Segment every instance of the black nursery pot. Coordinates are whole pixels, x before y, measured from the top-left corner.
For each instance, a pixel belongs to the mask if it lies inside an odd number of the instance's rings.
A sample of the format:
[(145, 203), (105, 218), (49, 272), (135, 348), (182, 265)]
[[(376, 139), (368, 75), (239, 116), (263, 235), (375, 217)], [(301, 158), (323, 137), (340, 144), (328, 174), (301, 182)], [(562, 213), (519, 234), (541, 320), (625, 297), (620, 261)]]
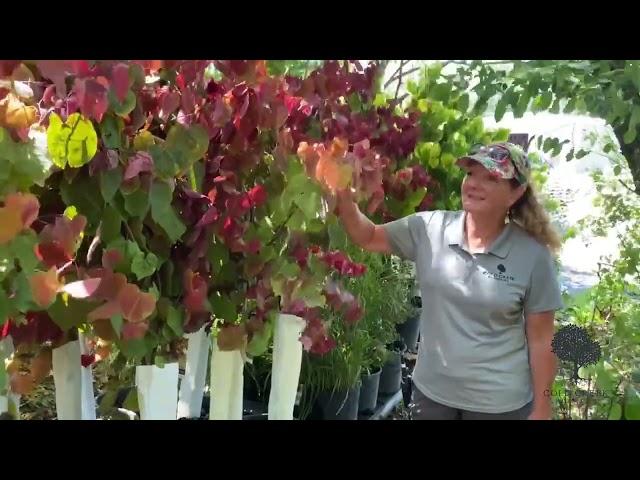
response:
[(409, 318), (403, 323), (396, 326), (397, 331), (403, 340), (409, 351), (415, 352), (416, 350), (420, 328), (420, 314), (419, 312)]
[(390, 356), (389, 358), (382, 368), (379, 387), (379, 396), (389, 396), (394, 394), (400, 390), (402, 379), (402, 355), (406, 350), (406, 346), (403, 341), (397, 341), (387, 348), (390, 350)]
[(331, 392), (321, 392), (318, 396), (317, 403), (323, 413), (323, 420), (357, 420), (361, 385), (359, 381), (357, 384), (348, 390), (338, 390)]
[(359, 413), (373, 413), (376, 407), (381, 374), (381, 370), (379, 367), (376, 371), (362, 376), (361, 379), (362, 384), (361, 385), (359, 403)]

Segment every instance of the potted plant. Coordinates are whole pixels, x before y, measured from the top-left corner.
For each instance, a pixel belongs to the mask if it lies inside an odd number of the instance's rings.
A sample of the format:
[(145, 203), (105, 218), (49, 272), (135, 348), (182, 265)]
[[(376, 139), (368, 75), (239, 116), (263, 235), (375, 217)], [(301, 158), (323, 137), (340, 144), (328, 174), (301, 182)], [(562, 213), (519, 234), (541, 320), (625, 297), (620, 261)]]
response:
[(361, 383), (363, 349), (365, 345), (365, 332), (333, 318), (330, 331), (336, 343), (336, 347), (323, 356), (308, 356), (304, 366), (302, 380), (303, 388), (301, 404), (301, 418), (306, 418), (311, 416), (315, 407), (320, 417), (325, 420), (358, 420), (358, 414)]

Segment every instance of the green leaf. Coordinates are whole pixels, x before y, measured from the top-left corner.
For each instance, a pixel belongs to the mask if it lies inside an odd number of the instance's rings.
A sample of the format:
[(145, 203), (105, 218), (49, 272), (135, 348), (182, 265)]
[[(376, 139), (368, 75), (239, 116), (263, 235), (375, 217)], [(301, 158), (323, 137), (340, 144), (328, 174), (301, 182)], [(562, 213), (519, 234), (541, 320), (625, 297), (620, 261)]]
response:
[(125, 207), (126, 210), (131, 216), (136, 217), (144, 218), (149, 210), (150, 204), (150, 197), (149, 192), (145, 191), (142, 187), (129, 194), (123, 194)]
[(127, 93), (125, 100), (122, 102), (120, 102), (111, 88), (108, 93), (108, 100), (111, 108), (117, 115), (121, 117), (125, 117), (131, 113), (134, 109), (136, 105), (136, 96), (130, 89)]
[(123, 317), (119, 314), (114, 315), (116, 316), (111, 317), (110, 322), (118, 338), (120, 338), (123, 324), (124, 322)]
[(114, 240), (120, 236), (122, 222), (122, 218), (116, 209), (110, 205), (105, 206), (102, 222), (101, 237), (103, 242), (106, 244)]
[(210, 244), (207, 254), (207, 257), (211, 264), (212, 272), (215, 275), (219, 273), (222, 268), (229, 260), (229, 251), (227, 247), (220, 241), (216, 241), (215, 243)]
[(578, 159), (585, 157), (589, 152), (583, 149), (581, 149), (576, 153), (575, 157)]
[(106, 115), (100, 125), (102, 139), (105, 147), (109, 149), (118, 149), (122, 147), (122, 141), (121, 134), (124, 129), (124, 123), (121, 118), (117, 118), (111, 115)]
[(63, 170), (68, 163), (71, 167), (78, 168), (89, 162), (95, 156), (97, 149), (97, 135), (91, 121), (84, 118), (78, 113), (71, 114), (64, 123), (56, 113), (52, 112), (49, 118), (49, 126), (47, 130), (47, 142), (49, 153), (54, 164)]
[(71, 205), (75, 206), (78, 212), (86, 217), (90, 226), (97, 227), (102, 218), (104, 203), (103, 199), (97, 193), (99, 190), (98, 178), (94, 177), (82, 176), (78, 175), (71, 183), (62, 180), (59, 187), (61, 196), (66, 205)]
[(355, 112), (361, 112), (362, 110), (363, 104), (359, 94), (355, 92), (353, 93), (347, 97), (347, 102), (351, 110)]
[[(403, 216), (407, 216), (415, 212), (416, 207), (421, 203), (425, 196), (427, 191), (426, 188), (419, 188), (412, 192), (405, 198)], [(442, 156), (447, 155), (446, 153)]]
[(251, 340), (247, 346), (247, 354), (252, 357), (257, 357), (263, 355), (267, 350), (269, 346), (273, 333), (273, 323), (274, 322), (270, 321), (265, 322), (263, 330), (254, 334)]
[(52, 164), (46, 143), (46, 134), (42, 134), (37, 130), (31, 130), (37, 139), (26, 142), (14, 142), (10, 135), (4, 128), (0, 127), (0, 162), (2, 166), (0, 170), (0, 196), (15, 190), (27, 190), (35, 184), (42, 186), (49, 175)]
[(114, 169), (104, 171), (100, 173), (100, 189), (105, 202), (110, 202), (122, 184), (123, 176), (122, 168), (119, 166)]
[(627, 130), (623, 137), (623, 141), (627, 144), (633, 143), (637, 136), (637, 124), (640, 123), (640, 107), (636, 105), (633, 108), (629, 121), (628, 129)]
[(220, 292), (214, 292), (209, 298), (212, 308), (212, 312), (215, 318), (222, 319), (230, 323), (234, 323), (237, 319), (236, 305), (226, 296), (221, 295)]
[(347, 235), (343, 227), (334, 214), (328, 214), (327, 217), (327, 224), (330, 241), (330, 248), (332, 249), (345, 250), (349, 244)]
[(466, 113), (468, 109), (469, 105), (469, 95), (465, 93), (464, 93), (459, 97), (457, 105), (457, 109), (463, 113)]
[(570, 113), (574, 111), (576, 107), (577, 97), (573, 96), (575, 97), (570, 98), (566, 105), (564, 109), (564, 113)]
[(604, 391), (608, 393), (615, 393), (614, 390), (617, 384), (614, 374), (615, 371), (612, 365), (608, 362), (604, 361), (596, 365), (596, 388)]
[(55, 302), (46, 310), (52, 319), (63, 331), (67, 331), (73, 327), (77, 327), (87, 321), (87, 315), (99, 305), (94, 302), (90, 302), (85, 299), (76, 299), (69, 296), (65, 301), (62, 295), (58, 295)]
[(566, 161), (570, 161), (575, 157), (575, 153), (573, 147), (569, 152), (566, 157)]
[(9, 246), (9, 250), (12, 256), (18, 259), (21, 269), (30, 275), (33, 272), (39, 263), (39, 261), (35, 254), (34, 248), (38, 241), (37, 236), (33, 230), (28, 230), (13, 239)]
[(612, 406), (609, 415), (608, 419), (611, 420), (621, 420), (622, 410), (621, 406), (619, 402), (615, 402)]
[(164, 368), (166, 362), (165, 361), (165, 357), (161, 355), (156, 355), (154, 361), (155, 366), (159, 368)]
[(614, 175), (619, 176), (621, 173), (621, 165), (615, 165), (613, 169)]
[(316, 184), (309, 184), (308, 192), (301, 192), (295, 199), (295, 203), (301, 210), (306, 220), (311, 220), (316, 217), (321, 208), (321, 194), (317, 189), (313, 188)]
[(133, 339), (127, 341), (117, 342), (118, 347), (125, 357), (136, 360), (141, 359), (146, 355), (149, 348), (147, 343), (144, 338), (140, 339)]
[(514, 108), (514, 117), (519, 118), (523, 116), (526, 111), (529, 104), (530, 98), (529, 92), (527, 90), (523, 90), (520, 95), (517, 103)]
[(179, 172), (184, 173), (188, 171), (194, 163), (204, 157), (208, 149), (209, 143), (209, 137), (207, 131), (201, 126), (197, 124), (186, 127), (180, 124), (174, 124), (169, 131), (164, 146), (167, 153), (178, 167)]
[[(0, 284), (0, 326), (4, 325), (8, 318), (10, 312), (9, 305), (9, 300), (4, 290)], [(0, 365), (0, 370), (4, 371), (4, 365)]]
[(140, 411), (138, 399), (137, 388), (131, 388), (128, 393), (125, 400), (122, 405), (122, 408), (135, 412), (139, 412)]
[(374, 107), (380, 107), (385, 106), (387, 102), (386, 95), (383, 93), (377, 93), (374, 99), (373, 104)]
[(305, 216), (300, 209), (296, 209), (286, 223), (286, 227), (293, 231), (298, 231), (303, 230), (305, 223)]
[(23, 271), (18, 273), (14, 279), (15, 296), (12, 298), (14, 308), (21, 312), (25, 312), (32, 309), (38, 309), (32, 299), (31, 289), (28, 277), (27, 278), (26, 272)]
[(451, 85), (448, 83), (440, 83), (432, 86), (429, 92), (429, 96), (435, 100), (440, 101), (444, 103), (448, 103), (451, 91)]
[(72, 220), (77, 216), (78, 212), (76, 207), (74, 206), (69, 206), (64, 210), (63, 215), (70, 220)]
[(183, 322), (184, 324), (183, 314), (181, 310), (174, 307), (175, 306), (169, 305), (167, 312), (167, 324), (175, 334), (178, 337), (182, 337), (183, 333)]
[(551, 91), (546, 91), (537, 97), (535, 102), (535, 106), (538, 111), (543, 111), (548, 109), (551, 104), (553, 100), (553, 95)]
[(326, 299), (322, 292), (322, 283), (306, 282), (297, 286), (292, 293), (291, 298), (293, 300), (300, 299), (304, 301), (306, 306), (310, 308), (321, 307), (325, 306), (326, 302)]
[(169, 185), (163, 182), (156, 181), (152, 184), (150, 193), (151, 213), (153, 220), (164, 229), (173, 244), (185, 233), (186, 229), (185, 225), (181, 222), (171, 204), (172, 198), (172, 191)]
[(161, 297), (160, 292), (158, 288), (154, 282), (150, 288), (149, 287), (148, 293), (152, 294), (157, 302), (160, 298)]
[(493, 141), (499, 142), (503, 141), (501, 142), (507, 141), (510, 133), (510, 130), (507, 128), (499, 128), (495, 133), (493, 136)]
[(145, 257), (144, 253), (140, 252), (133, 259), (131, 266), (131, 270), (136, 276), (138, 280), (145, 278), (151, 275), (155, 272), (159, 265), (157, 256), (152, 253), (148, 253)]
[(629, 386), (626, 390), (625, 395), (625, 406), (624, 411), (625, 419), (632, 420), (640, 420), (640, 393), (633, 386)]
[(498, 122), (504, 117), (508, 103), (504, 97), (497, 102), (494, 114), (494, 117), (497, 123)]

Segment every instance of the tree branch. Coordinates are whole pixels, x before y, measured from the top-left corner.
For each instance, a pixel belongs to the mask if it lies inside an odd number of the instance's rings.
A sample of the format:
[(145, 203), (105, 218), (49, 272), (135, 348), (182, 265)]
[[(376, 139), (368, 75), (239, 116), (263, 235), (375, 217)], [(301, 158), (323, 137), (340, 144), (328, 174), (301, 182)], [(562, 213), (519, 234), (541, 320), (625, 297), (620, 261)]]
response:
[(400, 60), (400, 65), (396, 70), (391, 76), (389, 80), (385, 83), (384, 88), (386, 88), (392, 83), (394, 78), (400, 71), (400, 70), (410, 61)]
[[(420, 70), (423, 67), (413, 67), (407, 71), (402, 73), (402, 75), (408, 75), (415, 72)], [(389, 79), (386, 83), (385, 87), (389, 84), (398, 79), (397, 75), (393, 74), (395, 75)]]
[(618, 179), (618, 182), (622, 185), (629, 191), (632, 193), (636, 194), (637, 192), (620, 179)]
[(394, 100), (397, 100), (399, 93), (400, 88), (402, 84), (403, 71), (402, 70), (403, 66), (404, 66), (410, 61), (403, 61), (406, 63), (402, 64), (401, 62), (401, 64), (398, 75), (398, 82), (396, 90), (394, 97)]

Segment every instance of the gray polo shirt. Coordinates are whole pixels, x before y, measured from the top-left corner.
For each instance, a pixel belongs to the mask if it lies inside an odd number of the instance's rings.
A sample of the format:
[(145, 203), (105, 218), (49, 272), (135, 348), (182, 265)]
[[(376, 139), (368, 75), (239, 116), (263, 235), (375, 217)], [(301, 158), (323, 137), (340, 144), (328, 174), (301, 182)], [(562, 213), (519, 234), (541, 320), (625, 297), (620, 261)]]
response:
[(486, 253), (469, 254), (464, 234), (464, 212), (433, 211), (417, 213), (384, 225), (394, 254), (414, 262), (422, 296), (421, 341), (413, 377), (416, 386), (423, 394), (444, 405), (477, 412), (498, 413), (514, 410), (524, 406), (533, 399), (532, 384), (525, 330), (525, 314), (561, 309), (563, 305), (553, 257), (549, 251), (515, 223), (510, 222)]

